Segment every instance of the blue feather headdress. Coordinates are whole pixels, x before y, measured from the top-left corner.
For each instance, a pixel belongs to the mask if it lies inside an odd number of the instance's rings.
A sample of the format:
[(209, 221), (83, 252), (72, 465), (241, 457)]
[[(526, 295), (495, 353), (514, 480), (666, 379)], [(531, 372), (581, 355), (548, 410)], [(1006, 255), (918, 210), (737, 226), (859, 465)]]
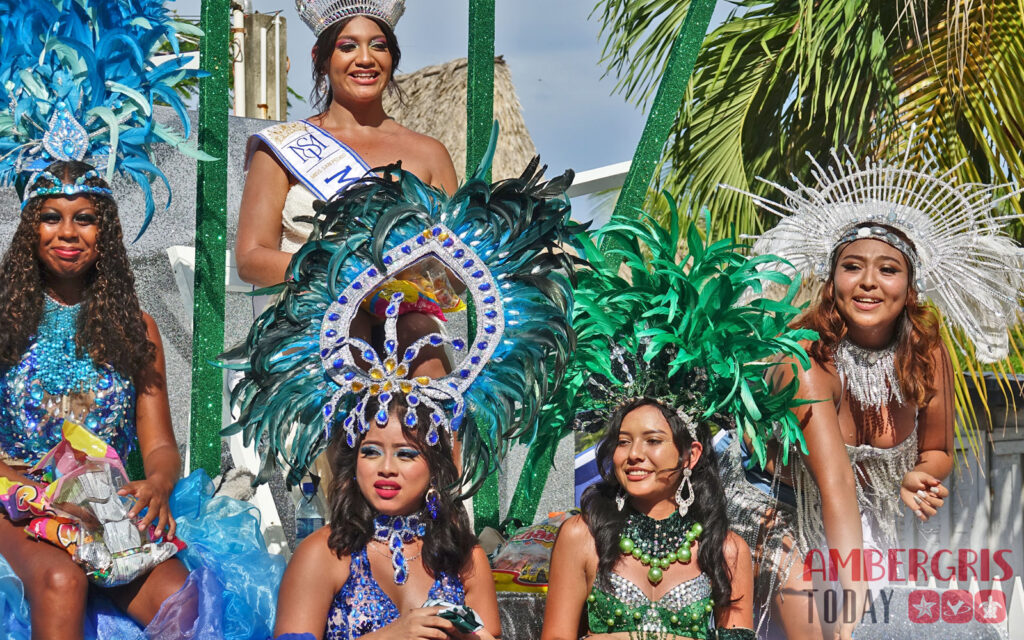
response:
[[(490, 184), (484, 180), (493, 152), (493, 141), (483, 166), (450, 198), (397, 167), (386, 170), (383, 178), (367, 177), (347, 188), (318, 211), (310, 238), (291, 261), (279, 300), (257, 319), (245, 344), (221, 357), (227, 366), (246, 371), (231, 397), (240, 418), (224, 434), (243, 432), (247, 445), (265, 442), (267, 447), (257, 482), (266, 482), (277, 463), (286, 468), (289, 485), (298, 482), (335, 432), (350, 445), (374, 423), (386, 423), (388, 405), (399, 395), (419, 411), (407, 411), (406, 427), (414, 426), (418, 416), (429, 415), (428, 443), (434, 443), (441, 428), (461, 435), (465, 492), (471, 494), (496, 466), (511, 439), (533, 429), (551, 384), (557, 384), (574, 339), (567, 318), (571, 308), (574, 258), (560, 250), (581, 228), (569, 221), (569, 204), (563, 193), (571, 183), (572, 172), (542, 184), (535, 161), (520, 178)], [(397, 345), (394, 328), (401, 294), (390, 300), (382, 354), (348, 332), (361, 298), (426, 255), (435, 258), (464, 283), (472, 297), (468, 339), (430, 333), (412, 345)], [(462, 357), (450, 374), (440, 379), (410, 377), (410, 364), (420, 347), (446, 344)], [(376, 415), (366, 415), (371, 398), (381, 407)], [(353, 346), (369, 368), (362, 367), (351, 354)]]
[[(0, 97), (7, 108), (0, 115), (0, 185), (22, 185), (27, 199), (35, 194), (32, 187), (38, 173), (55, 160), (81, 160), (98, 168), (109, 184), (117, 171), (127, 174), (145, 191), (146, 213), (140, 236), (148, 225), (155, 209), (149, 180), (159, 178), (171, 190), (165, 174), (150, 161), (150, 144), (165, 142), (197, 160), (210, 157), (184, 144), (191, 131), (184, 104), (175, 87), (182, 80), (203, 75), (201, 71), (186, 69), (187, 60), (179, 54), (178, 33), (202, 35), (195, 27), (172, 20), (161, 0), (3, 0), (0, 15)], [(175, 108), (183, 126), (183, 135), (155, 121), (153, 111), (156, 100)], [(174, 55), (154, 58), (163, 44), (168, 43)]]

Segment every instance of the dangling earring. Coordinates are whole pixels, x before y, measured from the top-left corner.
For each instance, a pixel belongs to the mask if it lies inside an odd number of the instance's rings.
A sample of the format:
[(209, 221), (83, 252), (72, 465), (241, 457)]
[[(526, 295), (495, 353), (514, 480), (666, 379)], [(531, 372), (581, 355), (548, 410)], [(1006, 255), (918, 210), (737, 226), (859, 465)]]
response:
[[(685, 468), (682, 473), (683, 478), (678, 487), (675, 495), (675, 499), (680, 515), (685, 517), (691, 504), (693, 503), (695, 496), (691, 480), (691, 476), (692, 472), (690, 468)], [(686, 486), (688, 493), (688, 497), (684, 500), (682, 496), (684, 486)]]
[(425, 495), (427, 510), (432, 520), (436, 520), (438, 516), (439, 498), (439, 492), (432, 484)]
[(622, 487), (620, 487), (615, 498), (615, 502), (618, 510), (620, 512), (622, 511), (625, 505), (626, 497), (626, 493)]

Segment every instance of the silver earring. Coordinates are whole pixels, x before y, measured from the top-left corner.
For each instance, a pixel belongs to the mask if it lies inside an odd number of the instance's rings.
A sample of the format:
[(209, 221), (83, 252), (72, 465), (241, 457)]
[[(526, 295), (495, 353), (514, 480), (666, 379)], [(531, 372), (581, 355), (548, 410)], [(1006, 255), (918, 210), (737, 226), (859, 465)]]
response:
[(620, 487), (617, 494), (615, 498), (617, 509), (620, 513), (622, 511), (625, 505), (626, 497), (626, 493), (623, 488)]
[[(692, 472), (690, 468), (685, 468), (682, 473), (683, 478), (678, 487), (675, 496), (675, 501), (677, 505), (680, 516), (685, 516), (694, 500), (695, 496), (691, 480), (691, 476)], [(683, 490), (685, 485), (689, 494), (684, 501), (683, 497)]]

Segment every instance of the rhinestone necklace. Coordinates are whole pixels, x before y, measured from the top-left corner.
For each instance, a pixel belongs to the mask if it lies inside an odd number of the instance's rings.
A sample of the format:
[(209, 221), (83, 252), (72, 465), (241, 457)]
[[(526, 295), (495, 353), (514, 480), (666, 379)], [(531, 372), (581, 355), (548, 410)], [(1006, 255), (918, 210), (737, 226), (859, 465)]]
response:
[(865, 349), (845, 339), (839, 343), (834, 356), (835, 366), (851, 396), (865, 408), (879, 409), (892, 400), (897, 404), (903, 404), (903, 399), (899, 383), (895, 370), (895, 343), (885, 348), (878, 350)]
[(416, 558), (406, 559), (404, 552), (404, 544), (413, 542), (417, 538), (422, 538), (426, 531), (426, 526), (418, 514), (414, 514), (406, 516), (390, 516), (381, 514), (375, 517), (373, 539), (385, 545), (391, 553), (392, 564), (394, 571), (394, 582), (400, 585), (405, 583), (408, 577), (408, 562)]

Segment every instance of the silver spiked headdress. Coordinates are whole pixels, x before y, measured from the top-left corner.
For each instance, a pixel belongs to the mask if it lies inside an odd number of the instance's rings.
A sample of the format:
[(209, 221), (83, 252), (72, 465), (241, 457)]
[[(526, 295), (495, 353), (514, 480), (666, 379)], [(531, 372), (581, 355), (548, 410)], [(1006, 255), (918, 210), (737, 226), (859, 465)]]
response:
[(393, 31), (405, 10), (405, 0), (296, 0), (296, 7), (300, 17), (318, 37), (330, 26), (343, 19), (355, 16), (365, 16), (377, 18), (385, 22)]
[(814, 186), (797, 182), (793, 189), (768, 181), (785, 196), (783, 204), (750, 193), (756, 204), (781, 218), (778, 224), (755, 241), (754, 253), (779, 255), (801, 273), (814, 275), (823, 280), (829, 278), (837, 248), (859, 238), (873, 238), (887, 242), (908, 256), (918, 296), (933, 303), (946, 322), (961, 329), (977, 348), (976, 357), (983, 362), (995, 362), (1008, 356), (1008, 329), (1016, 317), (1024, 284), (1024, 250), (1002, 231), (1010, 217), (996, 214), (998, 204), (1018, 192), (1008, 188), (1000, 198), (995, 195), (1000, 186), (956, 182), (953, 174), (960, 165), (938, 175), (929, 174), (930, 163), (921, 170), (908, 167), (907, 156), (894, 163), (869, 160), (860, 165), (847, 148), (845, 161), (834, 150), (827, 168), (812, 159)]

